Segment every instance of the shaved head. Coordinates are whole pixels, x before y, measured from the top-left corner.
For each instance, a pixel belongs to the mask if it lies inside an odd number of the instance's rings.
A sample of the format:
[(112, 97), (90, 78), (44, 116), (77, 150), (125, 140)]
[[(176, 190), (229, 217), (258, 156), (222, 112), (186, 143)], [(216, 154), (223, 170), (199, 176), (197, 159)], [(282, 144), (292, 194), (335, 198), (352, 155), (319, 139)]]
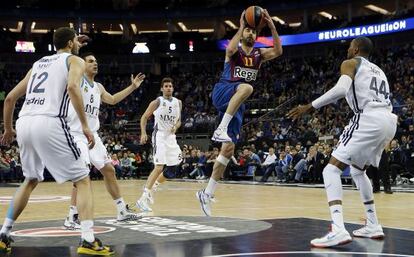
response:
[(354, 58), (355, 56), (360, 55), (368, 57), (371, 53), (373, 49), (373, 45), (372, 41), (369, 38), (365, 37), (358, 37), (354, 39), (353, 39), (348, 50), (348, 59)]

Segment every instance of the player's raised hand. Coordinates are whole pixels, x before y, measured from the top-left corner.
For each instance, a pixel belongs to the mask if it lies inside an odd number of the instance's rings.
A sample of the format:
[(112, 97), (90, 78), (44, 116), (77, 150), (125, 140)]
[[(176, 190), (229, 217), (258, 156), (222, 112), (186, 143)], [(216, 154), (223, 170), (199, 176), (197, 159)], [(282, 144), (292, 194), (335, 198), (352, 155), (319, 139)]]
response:
[(301, 116), (305, 113), (309, 111), (312, 107), (311, 103), (306, 105), (300, 105), (294, 108), (288, 112), (286, 116), (294, 120), (298, 119)]
[(142, 145), (146, 143), (148, 139), (148, 137), (146, 133), (143, 133), (142, 135), (141, 133), (140, 142)]
[(272, 19), (269, 14), (267, 10), (268, 9), (263, 9), (263, 16), (264, 14), (263, 18), (266, 22), (269, 28), (271, 29), (275, 29), (275, 26)]
[(5, 130), (1, 138), (0, 143), (2, 145), (6, 145), (6, 146), (10, 145), (10, 144), (13, 140), (16, 134), (15, 130), (13, 129), (11, 130)]
[(139, 88), (141, 84), (144, 80), (145, 78), (145, 74), (141, 73), (139, 73), (134, 77), (132, 73), (131, 76), (131, 83), (135, 88), (135, 89)]
[(247, 11), (244, 10), (241, 15), (240, 20), (240, 28), (243, 29), (244, 29), (245, 25), (245, 12)]
[(90, 38), (86, 35), (78, 35), (77, 37), (79, 44), (80, 42), (80, 47), (86, 46), (90, 40)]

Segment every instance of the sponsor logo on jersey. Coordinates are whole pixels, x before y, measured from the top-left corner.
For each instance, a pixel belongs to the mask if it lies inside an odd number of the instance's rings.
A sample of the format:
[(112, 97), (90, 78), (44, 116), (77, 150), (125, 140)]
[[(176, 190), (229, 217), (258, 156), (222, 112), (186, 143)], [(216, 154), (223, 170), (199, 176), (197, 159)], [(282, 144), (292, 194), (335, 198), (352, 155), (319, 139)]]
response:
[(26, 105), (32, 105), (30, 104), (39, 105), (43, 105), (45, 101), (45, 98), (42, 98), (38, 97), (40, 98), (32, 97), (34, 98), (30, 98), (26, 100)]
[(85, 109), (85, 113), (93, 116), (98, 116), (99, 114), (99, 108), (95, 106), (89, 105), (91, 104), (86, 104)]
[(160, 114), (160, 120), (164, 121), (165, 122), (170, 122), (175, 123), (176, 117), (176, 116), (165, 114), (167, 115), (164, 115)]
[(234, 72), (233, 76), (236, 78), (242, 78), (246, 80), (247, 82), (251, 81), (255, 81), (257, 77), (258, 70), (254, 69), (244, 68), (245, 67), (236, 66), (234, 70)]

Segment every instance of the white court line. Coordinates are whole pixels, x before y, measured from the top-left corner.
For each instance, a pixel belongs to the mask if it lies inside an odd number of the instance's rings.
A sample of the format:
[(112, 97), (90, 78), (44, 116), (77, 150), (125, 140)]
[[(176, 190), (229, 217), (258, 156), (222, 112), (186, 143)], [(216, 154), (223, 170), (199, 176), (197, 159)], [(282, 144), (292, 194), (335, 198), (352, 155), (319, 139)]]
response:
[(380, 253), (358, 252), (353, 252), (323, 251), (287, 251), (285, 252), (282, 251), (278, 252), (260, 252), (242, 253), (238, 253), (219, 255), (203, 256), (206, 257), (221, 257), (242, 256), (266, 255), (279, 254), (330, 254), (328, 255), (334, 254), (347, 255), (351, 254), (358, 255), (362, 255), (367, 256), (365, 255), (385, 256), (406, 257), (414, 257), (414, 255), (391, 254), (387, 253)]
[[(413, 229), (397, 227), (384, 226), (383, 228), (387, 228), (399, 230), (403, 230), (407, 231), (414, 232), (414, 230)], [(321, 218), (311, 217), (298, 217), (301, 218), (313, 219), (318, 220), (329, 221), (331, 220)], [(362, 223), (353, 221), (354, 222), (350, 221), (352, 222), (345, 221), (345, 223), (360, 225), (364, 225)]]

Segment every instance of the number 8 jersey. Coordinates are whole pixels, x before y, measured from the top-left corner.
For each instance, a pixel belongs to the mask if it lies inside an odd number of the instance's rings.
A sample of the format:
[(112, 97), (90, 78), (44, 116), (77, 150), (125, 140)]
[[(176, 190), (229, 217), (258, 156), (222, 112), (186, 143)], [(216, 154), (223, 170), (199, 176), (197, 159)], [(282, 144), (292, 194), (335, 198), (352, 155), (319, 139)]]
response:
[(54, 117), (61, 117), (66, 118), (69, 104), (69, 97), (66, 88), (67, 88), (68, 66), (67, 59), (72, 54), (66, 53), (61, 53), (48, 56), (46, 56), (35, 62), (32, 67), (31, 76), (28, 82), (24, 103), (18, 117), (40, 115)]
[(359, 56), (354, 58), (359, 62), (359, 64), (356, 69), (355, 75), (351, 89), (347, 93), (346, 100), (351, 108), (355, 113), (361, 113), (366, 108), (383, 108), (388, 111), (392, 111), (392, 107), (390, 97), (390, 90), (386, 75), (384, 73), (378, 66)]

